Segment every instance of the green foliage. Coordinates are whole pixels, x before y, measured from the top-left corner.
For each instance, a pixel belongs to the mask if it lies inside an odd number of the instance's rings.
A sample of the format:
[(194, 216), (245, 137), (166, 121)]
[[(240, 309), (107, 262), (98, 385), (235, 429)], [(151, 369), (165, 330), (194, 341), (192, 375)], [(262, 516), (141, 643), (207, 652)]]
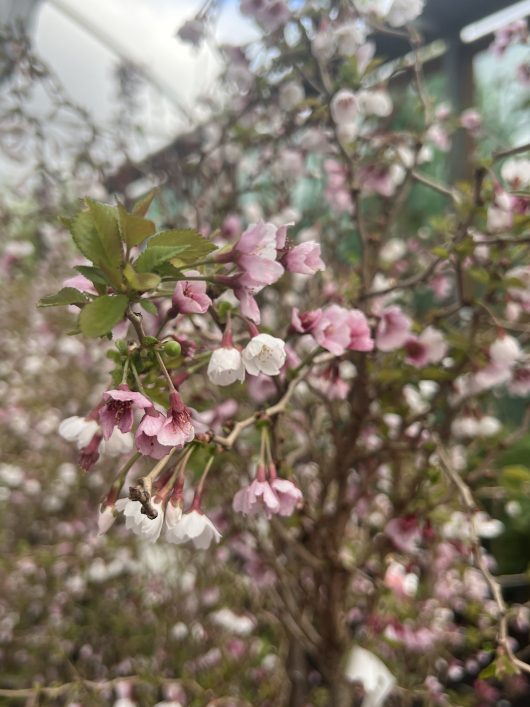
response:
[(38, 306), (42, 308), (47, 307), (70, 305), (84, 305), (91, 301), (83, 292), (71, 287), (64, 287), (57, 294), (46, 296), (39, 301)]
[(155, 270), (181, 253), (186, 249), (186, 245), (168, 246), (154, 246), (148, 245), (144, 251), (142, 252), (134, 263), (135, 270), (140, 273)]
[(151, 221), (144, 218), (142, 216), (128, 213), (122, 204), (118, 204), (117, 208), (119, 228), (121, 237), (128, 247), (139, 246), (147, 238), (155, 232), (155, 224)]
[(130, 263), (127, 263), (124, 269), (124, 276), (131, 288), (138, 291), (147, 291), (155, 288), (160, 284), (161, 280), (160, 276), (151, 272), (136, 272)]
[(115, 325), (120, 322), (124, 315), (128, 304), (128, 298), (124, 295), (103, 295), (85, 306), (81, 312), (79, 320), (81, 332), (88, 337), (96, 337), (104, 335), (110, 332)]

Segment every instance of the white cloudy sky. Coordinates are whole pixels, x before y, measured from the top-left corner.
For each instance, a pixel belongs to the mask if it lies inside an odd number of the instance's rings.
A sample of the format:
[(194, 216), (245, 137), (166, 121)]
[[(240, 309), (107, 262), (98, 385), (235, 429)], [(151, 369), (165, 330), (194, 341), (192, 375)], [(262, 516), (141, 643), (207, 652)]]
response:
[[(150, 88), (141, 94), (142, 108), (138, 118), (147, 134), (149, 149), (154, 149), (170, 141), (179, 130), (185, 129), (189, 123), (177, 106), (182, 104), (193, 120), (197, 115), (196, 97), (214, 90), (218, 63), (214, 52), (208, 49), (195, 50), (175, 38), (175, 30), (187, 19), (192, 17), (204, 0), (82, 0), (45, 0), (37, 7), (32, 32), (37, 52), (55, 72), (74, 101), (88, 108), (98, 124), (110, 121), (116, 113), (114, 70), (120, 58), (128, 58), (143, 67), (152, 80)], [(253, 27), (238, 13), (238, 0), (225, 0), (216, 28), (217, 38), (234, 44), (255, 37)], [(26, 0), (10, 0), (15, 5)]]

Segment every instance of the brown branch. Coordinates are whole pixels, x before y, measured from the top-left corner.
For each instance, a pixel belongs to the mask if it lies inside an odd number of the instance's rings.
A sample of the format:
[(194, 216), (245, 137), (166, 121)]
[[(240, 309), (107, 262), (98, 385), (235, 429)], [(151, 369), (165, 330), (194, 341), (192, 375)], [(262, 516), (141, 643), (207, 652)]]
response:
[(530, 142), (515, 147), (493, 153), (492, 158), (495, 161), (502, 159), (506, 157), (521, 153), (522, 152), (530, 151)]

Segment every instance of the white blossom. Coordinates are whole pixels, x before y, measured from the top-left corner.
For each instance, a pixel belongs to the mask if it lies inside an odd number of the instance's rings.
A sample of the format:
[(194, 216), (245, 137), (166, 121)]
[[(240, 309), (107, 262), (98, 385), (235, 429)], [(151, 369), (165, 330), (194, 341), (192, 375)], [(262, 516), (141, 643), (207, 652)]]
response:
[(247, 372), (252, 375), (257, 375), (261, 373), (268, 375), (278, 375), (286, 360), (285, 341), (267, 334), (259, 334), (252, 338), (243, 351), (242, 357)]
[(368, 115), (373, 115), (381, 117), (387, 117), (392, 113), (393, 107), (392, 99), (386, 90), (363, 90), (358, 93), (357, 97), (359, 105), (359, 109), (364, 113)]
[(305, 99), (305, 92), (301, 83), (297, 81), (293, 80), (281, 85), (279, 93), (279, 104), (282, 110), (291, 111), (299, 105)]
[(225, 607), (211, 614), (210, 615), (210, 619), (217, 625), (240, 636), (247, 636), (251, 634), (255, 626), (254, 620), (246, 616), (240, 616), (236, 614), (230, 609)]
[(168, 542), (175, 543), (179, 543), (184, 542), (182, 534), (181, 520), (183, 516), (181, 503), (174, 504), (169, 500), (166, 510), (165, 521), (165, 537)]
[(348, 681), (353, 682), (361, 682), (364, 688), (365, 696), (361, 707), (381, 707), (391, 692), (396, 682), (394, 677), (383, 662), (375, 655), (369, 651), (356, 645), (351, 651), (348, 657), (345, 669), (345, 676)]
[(331, 100), (330, 107), (332, 117), (335, 123), (339, 125), (346, 123), (350, 123), (354, 121), (357, 115), (359, 106), (356, 95), (352, 92), (343, 88), (335, 94)]
[(498, 338), (490, 345), (489, 354), (492, 362), (500, 366), (511, 367), (521, 357), (521, 349), (518, 341), (513, 336), (505, 335)]
[(530, 159), (515, 159), (513, 158), (506, 161), (501, 168), (501, 174), (504, 180), (514, 189), (522, 189), (530, 186)]
[(216, 385), (225, 386), (229, 385), (237, 381), (243, 382), (245, 378), (245, 368), (240, 351), (233, 347), (222, 347), (213, 351), (208, 365), (207, 374), (211, 382)]
[(116, 516), (115, 507), (111, 505), (100, 506), (98, 517), (98, 534), (105, 534), (110, 528), (113, 524), (115, 520)]
[(338, 53), (342, 56), (353, 56), (356, 52), (359, 46), (363, 44), (366, 38), (366, 33), (362, 26), (359, 22), (348, 22), (334, 29), (334, 36), (337, 43)]
[(424, 0), (394, 0), (389, 11), (386, 16), (386, 21), (391, 25), (395, 27), (399, 27), (411, 22), (417, 18), (422, 13), (424, 5)]
[(72, 416), (65, 419), (60, 423), (58, 431), (61, 437), (66, 440), (72, 442), (76, 442), (79, 449), (88, 445), (93, 437), (99, 430), (99, 423), (95, 420), (90, 420), (83, 417), (76, 416)]
[(191, 540), (197, 549), (207, 549), (210, 545), (212, 541), (219, 542), (221, 535), (209, 518), (198, 510), (194, 510), (183, 515), (178, 523), (175, 524), (170, 534), (166, 534), (167, 541), (179, 544), (181, 544)]
[(131, 432), (123, 433), (116, 426), (108, 440), (103, 439), (100, 448), (101, 453), (106, 454), (112, 457), (118, 456), (129, 453), (133, 450), (134, 442), (133, 434)]
[(126, 528), (150, 543), (156, 542), (161, 532), (164, 520), (164, 514), (163, 505), (162, 501), (152, 500), (152, 506), (157, 513), (157, 517), (152, 519), (141, 512), (142, 506), (139, 501), (133, 501), (129, 499), (119, 499), (116, 503), (116, 507), (118, 511), (123, 511), (126, 521)]

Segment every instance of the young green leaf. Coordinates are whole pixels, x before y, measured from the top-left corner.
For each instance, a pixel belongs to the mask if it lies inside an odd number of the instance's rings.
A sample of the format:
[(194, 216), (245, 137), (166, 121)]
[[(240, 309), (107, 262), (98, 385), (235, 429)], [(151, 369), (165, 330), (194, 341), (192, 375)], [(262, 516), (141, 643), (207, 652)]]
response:
[(113, 206), (95, 201), (87, 198), (85, 201), (91, 214), (100, 238), (109, 263), (113, 266), (119, 266), (123, 260), (123, 250), (119, 230), (117, 209)]
[(81, 332), (88, 337), (98, 337), (110, 332), (113, 327), (122, 320), (128, 304), (128, 298), (124, 295), (103, 295), (85, 306), (81, 312), (79, 320)]
[(161, 265), (186, 251), (187, 246), (149, 246), (142, 252), (134, 263), (134, 267), (137, 272), (148, 272), (154, 270)]
[(138, 291), (145, 291), (154, 289), (159, 285), (161, 280), (160, 276), (154, 273), (150, 272), (137, 273), (129, 263), (124, 267), (124, 274), (127, 281), (132, 288)]
[(38, 304), (38, 307), (47, 307), (71, 305), (84, 305), (91, 301), (84, 293), (74, 288), (67, 287), (61, 289), (58, 293), (41, 298)]
[(140, 216), (128, 213), (122, 204), (118, 204), (117, 208), (119, 221), (119, 227), (122, 239), (130, 247), (140, 245), (144, 240), (155, 232), (155, 224), (151, 221)]
[(210, 253), (216, 249), (216, 245), (209, 241), (193, 229), (175, 229), (160, 232), (154, 235), (149, 241), (149, 247), (160, 246), (186, 246), (186, 251), (179, 255), (179, 259), (185, 263), (190, 263), (204, 258)]
[(158, 189), (154, 188), (138, 200), (134, 205), (132, 210), (132, 214), (142, 217), (145, 217), (153, 200), (158, 193)]

